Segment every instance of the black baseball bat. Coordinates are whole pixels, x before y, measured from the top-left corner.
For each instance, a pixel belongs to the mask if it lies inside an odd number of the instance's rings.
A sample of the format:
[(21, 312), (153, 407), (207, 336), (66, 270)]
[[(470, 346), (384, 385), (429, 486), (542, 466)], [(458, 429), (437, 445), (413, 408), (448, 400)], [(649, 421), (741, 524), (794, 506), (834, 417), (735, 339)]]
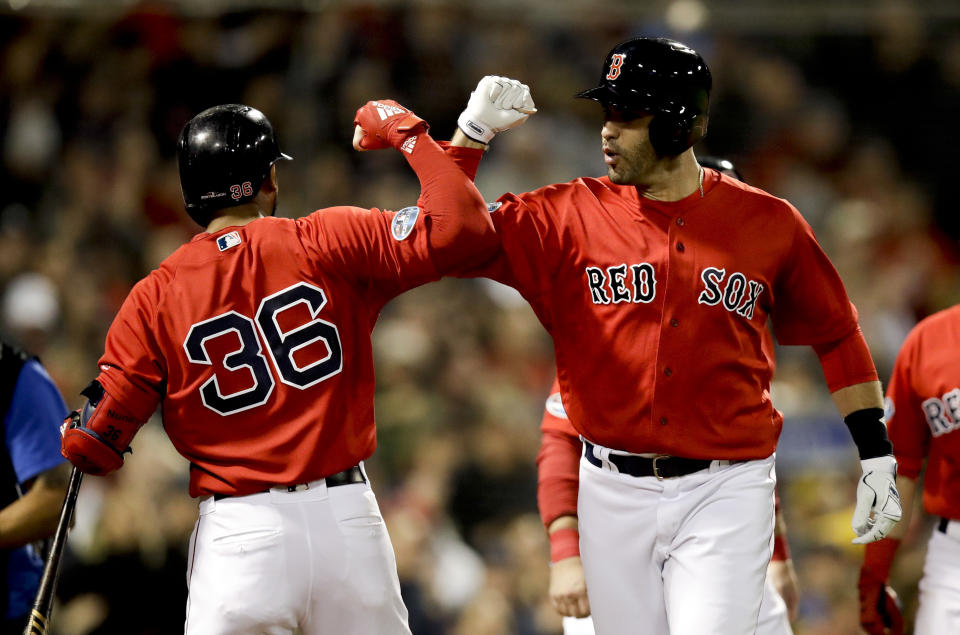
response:
[(24, 631), (24, 635), (45, 635), (49, 627), (55, 592), (60, 572), (64, 547), (76, 504), (83, 473), (77, 468), (73, 467), (58, 524), (49, 551), (29, 621)]

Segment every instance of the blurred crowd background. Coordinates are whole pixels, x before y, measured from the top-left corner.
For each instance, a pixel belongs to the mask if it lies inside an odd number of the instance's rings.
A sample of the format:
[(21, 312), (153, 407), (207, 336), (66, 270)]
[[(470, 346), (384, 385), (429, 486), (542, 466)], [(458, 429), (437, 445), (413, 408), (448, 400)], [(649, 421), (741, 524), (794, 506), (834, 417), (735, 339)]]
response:
[[(530, 85), (539, 111), (525, 126), (497, 137), (480, 169), (477, 184), (486, 199), (603, 172), (599, 107), (571, 96), (598, 81), (603, 56), (617, 42), (635, 35), (670, 35), (695, 47), (711, 65), (714, 81), (709, 134), (696, 151), (733, 159), (747, 181), (793, 202), (807, 218), (847, 284), (884, 383), (907, 331), (921, 318), (960, 300), (960, 218), (953, 197), (960, 95), (960, 7), (950, 2), (706, 2), (680, 0), (645, 3), (535, 2), (159, 2), (4, 0), (0, 9), (0, 332), (39, 354), (72, 408), (83, 403), (78, 391), (95, 375), (105, 332), (131, 285), (200, 229), (183, 214), (174, 149), (179, 129), (195, 113), (217, 103), (244, 102), (266, 112), (293, 161), (280, 166), (279, 216), (297, 217), (337, 203), (396, 209), (415, 203), (419, 185), (395, 152), (356, 154), (350, 147), (353, 111), (370, 98), (395, 98), (428, 120), (437, 139), (448, 138), (475, 82), (487, 74), (509, 75)], [(528, 307), (511, 290), (483, 281), (445, 280), (408, 293), (387, 305), (375, 333), (379, 448), (368, 466), (397, 551), (399, 569), (415, 635), (554, 635), (561, 630), (547, 598), (548, 546), (536, 512), (536, 456), (542, 407), (553, 376), (552, 344)], [(85, 480), (54, 617), (54, 633), (182, 633), (187, 542), (197, 511), (186, 491), (187, 468), (154, 420), (138, 435), (125, 468), (109, 478)], [(798, 635), (857, 634), (856, 578), (861, 555), (849, 526), (859, 466), (852, 441), (830, 401), (816, 358), (809, 350), (779, 349), (773, 397), (787, 418), (778, 456), (779, 485), (802, 595)], [(929, 519), (917, 519), (894, 570), (894, 583), (912, 614)]]

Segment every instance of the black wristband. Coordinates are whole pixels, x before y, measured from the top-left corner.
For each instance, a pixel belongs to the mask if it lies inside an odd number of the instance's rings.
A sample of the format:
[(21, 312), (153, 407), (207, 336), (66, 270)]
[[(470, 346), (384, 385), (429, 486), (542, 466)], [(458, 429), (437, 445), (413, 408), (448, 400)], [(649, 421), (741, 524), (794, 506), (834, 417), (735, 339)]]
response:
[(892, 445), (888, 437), (886, 427), (882, 419), (884, 412), (882, 408), (865, 408), (851, 413), (843, 419), (846, 424), (856, 445), (861, 460), (883, 456), (892, 455)]

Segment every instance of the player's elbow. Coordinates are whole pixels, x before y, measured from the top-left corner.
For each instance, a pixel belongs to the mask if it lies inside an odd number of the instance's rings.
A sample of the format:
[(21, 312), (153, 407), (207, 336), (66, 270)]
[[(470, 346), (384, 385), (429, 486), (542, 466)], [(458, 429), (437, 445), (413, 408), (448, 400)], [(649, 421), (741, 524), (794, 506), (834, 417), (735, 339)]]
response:
[(440, 272), (445, 275), (479, 266), (491, 259), (499, 251), (500, 241), (484, 205), (481, 213), (471, 213), (452, 223), (435, 223), (432, 243), (435, 262)]

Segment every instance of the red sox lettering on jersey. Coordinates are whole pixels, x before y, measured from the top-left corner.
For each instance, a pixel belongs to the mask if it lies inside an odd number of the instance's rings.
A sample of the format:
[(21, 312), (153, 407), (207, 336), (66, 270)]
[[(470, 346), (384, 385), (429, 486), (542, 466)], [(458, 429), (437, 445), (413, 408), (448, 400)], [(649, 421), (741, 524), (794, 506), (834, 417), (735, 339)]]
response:
[[(656, 271), (651, 263), (640, 263), (628, 265), (624, 264), (606, 268), (589, 266), (584, 269), (593, 304), (605, 304), (625, 302), (649, 303), (654, 299), (656, 292)], [(699, 274), (704, 286), (697, 300), (699, 304), (711, 306), (719, 305), (748, 319), (752, 319), (759, 296), (764, 289), (764, 284), (746, 278), (742, 273), (735, 272), (724, 282), (726, 272), (723, 268), (707, 267)]]
[(923, 401), (921, 405), (932, 434), (935, 437), (960, 429), (960, 388), (956, 387), (939, 397), (932, 397)]
[[(764, 351), (768, 317), (781, 344), (810, 345), (838, 341), (857, 331), (857, 316), (839, 277), (799, 212), (788, 202), (707, 169), (702, 198), (697, 190), (681, 201), (663, 202), (640, 197), (636, 187), (615, 185), (607, 178), (583, 178), (522, 194), (505, 194), (491, 214), (502, 243), (500, 255), (482, 268), (467, 274), (492, 278), (519, 289), (553, 337), (559, 378), (567, 411), (580, 434), (598, 445), (639, 453), (652, 452), (696, 458), (757, 459), (771, 455), (783, 421), (768, 395), (773, 363)], [(474, 174), (481, 152), (456, 148), (457, 160), (468, 174)]]

